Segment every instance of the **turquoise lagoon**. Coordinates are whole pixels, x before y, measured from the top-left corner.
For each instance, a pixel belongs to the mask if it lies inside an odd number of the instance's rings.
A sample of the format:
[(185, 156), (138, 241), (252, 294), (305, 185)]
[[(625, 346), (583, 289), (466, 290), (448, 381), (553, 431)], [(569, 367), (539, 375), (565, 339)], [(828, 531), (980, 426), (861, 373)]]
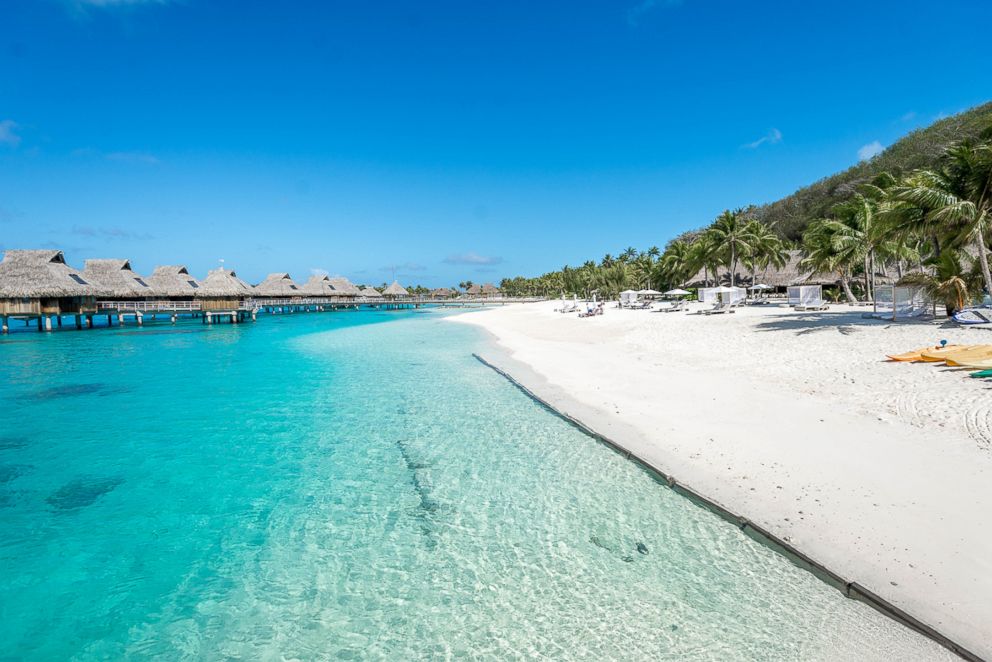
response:
[(838, 592), (657, 482), (646, 472), (542, 408), (471, 356), (486, 340), (473, 327), (447, 322), (441, 312), (367, 312), (264, 317), (257, 324), (133, 328), (13, 334), (0, 342), (0, 657), (16, 659), (579, 659), (726, 660), (943, 659), (949, 653)]

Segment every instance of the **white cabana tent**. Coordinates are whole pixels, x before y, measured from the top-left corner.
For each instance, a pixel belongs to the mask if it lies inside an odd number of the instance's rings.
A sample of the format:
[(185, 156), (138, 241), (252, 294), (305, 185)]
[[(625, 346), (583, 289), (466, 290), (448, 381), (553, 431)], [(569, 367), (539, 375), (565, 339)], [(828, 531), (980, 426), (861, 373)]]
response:
[(762, 291), (766, 290), (773, 289), (771, 286), (761, 283), (755, 285), (748, 288), (749, 290), (754, 291)]
[(651, 289), (642, 289), (637, 292), (638, 295), (644, 297), (655, 297), (661, 295), (662, 293), (658, 291)]
[(719, 301), (726, 303), (734, 303), (746, 299), (746, 290), (740, 287), (736, 287), (718, 286), (720, 287), (701, 288), (696, 292), (700, 301), (706, 303), (715, 303)]
[(620, 293), (620, 301), (621, 305), (628, 305), (632, 304), (636, 302), (638, 297), (638, 292), (633, 290), (625, 290)]
[(883, 319), (889, 319), (893, 320), (919, 317), (936, 313), (935, 303), (927, 298), (922, 288), (911, 286), (876, 286), (874, 298), (874, 316)]
[(791, 306), (815, 306), (823, 304), (822, 285), (808, 285), (806, 286), (788, 286), (788, 304)]

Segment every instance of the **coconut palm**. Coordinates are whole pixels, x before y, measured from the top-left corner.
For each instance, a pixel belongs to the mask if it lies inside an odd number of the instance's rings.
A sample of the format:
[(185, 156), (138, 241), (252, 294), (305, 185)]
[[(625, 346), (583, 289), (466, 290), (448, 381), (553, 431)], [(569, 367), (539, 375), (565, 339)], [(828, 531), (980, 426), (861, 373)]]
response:
[(750, 223), (743, 210), (739, 209), (734, 211), (726, 210), (705, 230), (704, 234), (716, 249), (727, 256), (725, 264), (730, 268), (730, 286), (736, 286), (736, 270), (739, 259), (748, 251), (751, 243), (755, 240)]
[(900, 279), (899, 285), (913, 285), (921, 287), (930, 299), (944, 303), (948, 317), (964, 308), (972, 293), (980, 289), (981, 276), (975, 268), (965, 269), (965, 262), (969, 259), (966, 254), (952, 249), (941, 252), (940, 256), (934, 258), (927, 263), (932, 267), (932, 273), (924, 272), (912, 273)]
[(696, 269), (692, 247), (690, 243), (681, 239), (676, 239), (669, 243), (657, 264), (657, 269), (660, 279), (667, 284), (682, 287), (687, 279), (692, 276)]
[(813, 273), (817, 272), (836, 273), (849, 304), (857, 301), (850, 287), (850, 281), (852, 265), (858, 263), (860, 256), (851, 252), (849, 242), (845, 241), (838, 242), (836, 238), (837, 234), (847, 234), (850, 230), (834, 219), (818, 219), (810, 224), (803, 236), (802, 247), (803, 257), (799, 265), (801, 270)]

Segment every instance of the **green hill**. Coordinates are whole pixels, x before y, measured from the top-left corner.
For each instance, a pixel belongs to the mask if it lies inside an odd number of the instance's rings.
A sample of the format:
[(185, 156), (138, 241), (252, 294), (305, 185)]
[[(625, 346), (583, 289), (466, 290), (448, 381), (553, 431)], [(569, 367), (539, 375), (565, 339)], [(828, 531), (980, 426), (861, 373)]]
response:
[(935, 163), (946, 146), (955, 141), (976, 137), (992, 124), (992, 101), (953, 116), (936, 121), (930, 126), (913, 131), (870, 160), (861, 162), (842, 172), (829, 176), (782, 199), (758, 208), (755, 214), (790, 239), (798, 239), (810, 221), (826, 215), (833, 206), (847, 197), (856, 185), (869, 180), (879, 173), (886, 171), (896, 175), (920, 168), (930, 167)]

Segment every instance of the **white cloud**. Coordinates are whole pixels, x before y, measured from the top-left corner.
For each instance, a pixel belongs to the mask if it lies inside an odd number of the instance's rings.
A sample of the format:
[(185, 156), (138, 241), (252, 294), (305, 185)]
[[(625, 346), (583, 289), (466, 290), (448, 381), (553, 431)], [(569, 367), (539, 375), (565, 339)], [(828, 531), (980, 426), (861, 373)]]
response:
[(876, 140), (863, 146), (857, 152), (859, 160), (864, 161), (869, 160), (884, 151), (884, 148), (879, 141)]
[(470, 251), (465, 253), (452, 255), (445, 258), (444, 262), (448, 264), (471, 265), (493, 265), (502, 263), (502, 257), (496, 256), (484, 256)]
[(15, 147), (21, 143), (21, 137), (16, 132), (18, 124), (12, 120), (7, 119), (0, 121), (0, 144), (6, 144)]
[(655, 9), (676, 7), (682, 5), (682, 0), (642, 0), (638, 4), (628, 9), (627, 14), (628, 25), (637, 26), (642, 16), (647, 13)]
[(772, 128), (766, 135), (750, 143), (743, 145), (744, 148), (751, 149), (755, 149), (765, 144), (776, 144), (782, 141), (782, 133), (776, 128)]

